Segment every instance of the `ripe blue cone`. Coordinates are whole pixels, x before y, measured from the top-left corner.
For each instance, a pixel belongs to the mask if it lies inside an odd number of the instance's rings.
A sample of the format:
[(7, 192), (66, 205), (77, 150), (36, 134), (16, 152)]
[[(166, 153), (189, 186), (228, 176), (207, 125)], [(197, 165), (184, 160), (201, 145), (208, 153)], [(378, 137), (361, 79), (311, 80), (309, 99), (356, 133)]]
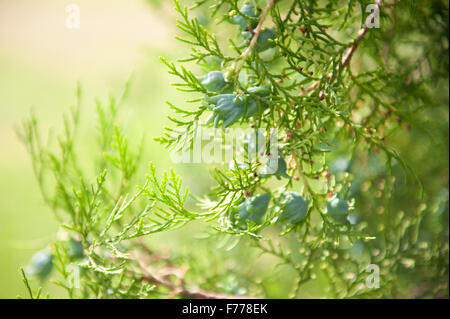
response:
[(239, 207), (237, 213), (237, 217), (239, 221), (239, 224), (245, 224), (247, 220), (248, 220), (257, 224), (261, 224), (264, 216), (266, 214), (270, 200), (271, 196), (270, 192), (269, 193), (261, 194), (255, 195), (246, 199)]
[(274, 41), (276, 37), (276, 33), (273, 29), (269, 28), (262, 28), (260, 32), (258, 38), (256, 42), (256, 50), (260, 52), (262, 52), (275, 46), (275, 45)]
[(36, 276), (42, 280), (46, 279), (50, 274), (53, 268), (53, 254), (47, 250), (41, 250), (32, 256), (30, 263), (30, 265), (27, 270), (29, 274)]
[(244, 16), (252, 17), (250, 18), (256, 18), (257, 16), (256, 10), (254, 6), (252, 4), (246, 3), (240, 8), (239, 12), (244, 14), (245, 16), (242, 15), (238, 13), (234, 14), (231, 19), (232, 23), (233, 23), (238, 25), (240, 30), (248, 30), (249, 26), (253, 28), (257, 27), (257, 22), (255, 21), (251, 21)]
[(67, 248), (67, 253), (70, 258), (74, 259), (78, 259), (83, 257), (84, 256), (83, 247), (81, 242), (71, 238), (69, 241)]
[(224, 73), (220, 71), (212, 71), (207, 74), (202, 78), (201, 83), (205, 88), (208, 92), (218, 92), (224, 89), (227, 85), (227, 84)]
[(268, 104), (260, 100), (268, 95), (268, 89), (263, 87), (252, 87), (247, 90), (250, 93), (255, 95), (253, 96), (246, 94), (242, 95), (228, 94), (220, 94), (213, 96), (206, 96), (205, 101), (212, 110), (212, 114), (206, 123), (214, 123), (214, 127), (218, 127), (219, 123), (222, 123), (222, 127), (224, 128), (228, 127), (237, 122), (243, 117), (248, 118), (254, 116), (261, 111), (265, 110)]

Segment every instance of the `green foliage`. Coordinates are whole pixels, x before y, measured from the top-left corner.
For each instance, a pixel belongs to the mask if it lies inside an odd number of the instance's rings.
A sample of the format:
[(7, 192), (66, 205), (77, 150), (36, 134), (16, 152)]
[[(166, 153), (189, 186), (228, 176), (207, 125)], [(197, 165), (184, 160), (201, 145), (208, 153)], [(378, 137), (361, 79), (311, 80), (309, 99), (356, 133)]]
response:
[(36, 276), (42, 280), (46, 279), (50, 274), (53, 268), (53, 254), (50, 252), (46, 250), (42, 250), (38, 252), (31, 258), (31, 261), (30, 268), (28, 271), (30, 274)]
[[(278, 169), (270, 174), (271, 156), (265, 167), (249, 160), (214, 167), (212, 176), (216, 183), (208, 196), (195, 197), (172, 170), (159, 175), (152, 163), (144, 184), (138, 178), (142, 146), (131, 147), (117, 119), (122, 100), (111, 99), (106, 107), (97, 101), (98, 144), (90, 160), (96, 167), (90, 175), (78, 166), (76, 142), (80, 108), (78, 104), (64, 120), (64, 133), (56, 138), (56, 144), (43, 145), (35, 116), (24, 122), (21, 137), (32, 158), (34, 170), (44, 198), (70, 239), (58, 240), (49, 253), (62, 280), (57, 282), (74, 298), (157, 298), (170, 296), (213, 298), (244, 293), (260, 297), (275, 297), (266, 287), (269, 275), (252, 272), (257, 253), (271, 255), (270, 273), (277, 262), (289, 268), (291, 293), (280, 296), (296, 298), (308, 296), (337, 298), (378, 297), (448, 297), (448, 12), (448, 3), (435, 0), (431, 6), (399, 1), (380, 8), (380, 28), (365, 28), (367, 1), (273, 1), (201, 0), (189, 10), (175, 0), (175, 9), (182, 17), (176, 22), (183, 35), (176, 37), (191, 48), (190, 56), (176, 64), (162, 59), (177, 80), (176, 87), (191, 98), (181, 107), (168, 103), (176, 115), (169, 118), (174, 125), (156, 140), (174, 152), (192, 147), (197, 122), (203, 119), (206, 127), (277, 128), (279, 133)], [(215, 247), (223, 238), (239, 256), (250, 256), (253, 261), (233, 270), (234, 276), (217, 263), (212, 254), (205, 260), (190, 252), (185, 256), (166, 259), (145, 244), (144, 239), (155, 234), (178, 229), (199, 222), (208, 236), (206, 248)], [(365, 285), (369, 263), (380, 267), (380, 285), (377, 289)], [(175, 271), (171, 277), (157, 275), (157, 269), (177, 269), (188, 263), (191, 269), (186, 278)], [(82, 287), (75, 290), (68, 282), (74, 269), (78, 269)], [(193, 18), (196, 14), (209, 15), (216, 23)], [(23, 273), (25, 283), (33, 297), (28, 281)], [(216, 259), (223, 264), (225, 253)], [(200, 289), (189, 290), (190, 283)]]

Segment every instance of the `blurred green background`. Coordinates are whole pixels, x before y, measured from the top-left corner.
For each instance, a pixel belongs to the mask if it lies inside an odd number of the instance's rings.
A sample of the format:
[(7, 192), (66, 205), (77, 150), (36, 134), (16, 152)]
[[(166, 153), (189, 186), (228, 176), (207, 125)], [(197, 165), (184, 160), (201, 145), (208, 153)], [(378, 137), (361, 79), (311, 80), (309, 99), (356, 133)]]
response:
[[(175, 39), (175, 27), (169, 10), (160, 6), (153, 6), (143, 0), (89, 0), (67, 1), (45, 0), (0, 0), (0, 212), (0, 298), (14, 298), (18, 295), (25, 295), (25, 290), (19, 275), (19, 267), (27, 264), (30, 256), (54, 237), (57, 229), (50, 210), (45, 207), (33, 175), (30, 158), (16, 136), (14, 129), (33, 109), (39, 119), (43, 130), (60, 128), (62, 116), (75, 101), (75, 92), (78, 81), (83, 89), (83, 114), (88, 135), (95, 132), (95, 97), (106, 102), (110, 94), (119, 97), (126, 81), (131, 78), (130, 94), (124, 106), (123, 121), (128, 132), (146, 136), (146, 155), (144, 162), (153, 161), (161, 170), (170, 166), (168, 153), (151, 137), (158, 136), (167, 122), (166, 117), (168, 110), (164, 101), (169, 97), (174, 102), (183, 97), (170, 86), (170, 79), (165, 66), (158, 59), (162, 54), (170, 59), (183, 55), (183, 51)], [(80, 29), (67, 29), (66, 24), (66, 6), (71, 3), (79, 4), (80, 11)], [(180, 168), (176, 170), (186, 177), (185, 182), (201, 189), (200, 179), (208, 173), (203, 171), (193, 174), (183, 174), (188, 169), (200, 170), (200, 167)], [(52, 285), (47, 285), (52, 297), (66, 295)]]

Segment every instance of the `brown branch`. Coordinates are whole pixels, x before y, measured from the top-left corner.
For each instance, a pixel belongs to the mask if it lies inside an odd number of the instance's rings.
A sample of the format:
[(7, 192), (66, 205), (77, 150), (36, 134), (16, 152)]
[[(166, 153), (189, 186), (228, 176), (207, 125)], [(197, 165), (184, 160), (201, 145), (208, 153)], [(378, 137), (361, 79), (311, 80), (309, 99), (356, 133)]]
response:
[[(273, 5), (275, 1), (276, 0), (269, 0), (262, 14), (258, 24), (256, 28), (253, 32), (253, 36), (248, 47), (247, 47), (233, 64), (231, 68), (231, 70), (237, 73), (244, 63), (248, 57), (251, 51), (256, 44), (263, 24), (267, 16), (270, 9)], [(241, 65), (237, 66), (239, 61), (241, 62)]]
[[(349, 65), (351, 59), (359, 44), (362, 40), (367, 32), (369, 28), (365, 22), (363, 29), (359, 30), (356, 38), (348, 49), (342, 60), (340, 65), (336, 66), (334, 71), (332, 71), (327, 75), (328, 79), (332, 79), (334, 72), (338, 72), (342, 69)], [(303, 182), (306, 190), (311, 193), (312, 190), (306, 177), (302, 169), (300, 160), (297, 155), (293, 150), (291, 154), (296, 163), (296, 167)], [(300, 95), (305, 95), (317, 88), (321, 81), (316, 81), (310, 86), (301, 92)], [(372, 20), (379, 11), (382, 4), (382, 0), (376, 0), (377, 9), (368, 16), (366, 20)]]
[(153, 251), (146, 245), (142, 239), (143, 238), (138, 238), (136, 242), (137, 242), (137, 246), (141, 249), (150, 260), (152, 262), (156, 262), (163, 261), (166, 265), (173, 266), (174, 266), (170, 261), (170, 257), (168, 253), (165, 254), (157, 253)]
[(148, 270), (148, 266), (144, 260), (136, 253), (133, 259), (137, 262), (142, 273), (141, 280), (154, 284), (158, 286), (162, 286), (167, 288), (172, 292), (168, 295), (172, 297), (179, 295), (192, 298), (201, 299), (256, 299), (256, 297), (225, 294), (224, 294), (202, 290), (203, 289), (191, 289), (184, 287), (183, 279), (181, 284), (176, 284), (169, 280), (160, 277), (153, 274)]
[[(352, 45), (348, 49), (346, 53), (342, 59), (341, 64), (335, 67), (335, 70), (330, 72), (327, 76), (328, 80), (332, 78), (335, 72), (339, 72), (339, 70), (343, 69), (348, 66), (355, 51), (369, 29), (366, 23), (365, 23), (363, 28), (359, 30), (356, 39), (353, 40)], [(316, 89), (320, 82), (321, 81), (316, 81), (310, 86), (302, 91), (299, 95), (305, 95)], [(382, 5), (382, 0), (377, 0), (376, 3), (377, 9), (368, 16), (366, 20), (370, 20), (374, 19), (376, 14), (378, 14), (380, 9)]]

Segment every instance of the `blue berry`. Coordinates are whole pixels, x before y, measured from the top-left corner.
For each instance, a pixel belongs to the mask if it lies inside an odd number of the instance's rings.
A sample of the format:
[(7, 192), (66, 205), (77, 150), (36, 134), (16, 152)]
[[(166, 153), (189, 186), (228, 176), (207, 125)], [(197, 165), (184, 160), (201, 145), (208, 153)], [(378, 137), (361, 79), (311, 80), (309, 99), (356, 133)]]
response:
[(224, 73), (220, 71), (211, 71), (201, 80), (201, 84), (205, 87), (208, 92), (218, 92), (225, 88), (227, 84), (226, 82)]
[(273, 154), (270, 155), (267, 163), (266, 166), (261, 169), (261, 177), (267, 178), (273, 176), (274, 176), (279, 180), (282, 178), (290, 178), (286, 171), (287, 171), (287, 165), (281, 153), (279, 151), (277, 155)]
[(327, 205), (327, 209), (328, 215), (332, 218), (337, 222), (341, 224), (349, 224), (348, 216), (349, 214), (349, 206), (347, 202), (343, 200), (336, 197), (330, 201), (329, 201)]
[(239, 207), (237, 213), (237, 217), (241, 225), (246, 223), (246, 219), (257, 224), (261, 224), (263, 218), (267, 211), (271, 196), (270, 192), (265, 194), (261, 194), (255, 195), (246, 199)]
[(287, 222), (294, 225), (303, 221), (307, 214), (308, 203), (300, 194), (293, 192), (288, 192), (283, 194), (281, 200), (277, 206), (276, 210), (280, 212), (278, 219), (279, 222)]
[(42, 280), (46, 279), (51, 272), (53, 268), (53, 254), (47, 250), (41, 250), (32, 256), (30, 264), (28, 271), (31, 275), (34, 275), (38, 277)]
[[(238, 13), (234, 15), (233, 16), (231, 22), (238, 25), (240, 30), (248, 30), (249, 26), (253, 28), (257, 27), (257, 22), (255, 21), (250, 21), (245, 17)], [(247, 16), (252, 18), (256, 18), (257, 16), (255, 8), (252, 4), (248, 3), (244, 4), (240, 10), (240, 12)]]

